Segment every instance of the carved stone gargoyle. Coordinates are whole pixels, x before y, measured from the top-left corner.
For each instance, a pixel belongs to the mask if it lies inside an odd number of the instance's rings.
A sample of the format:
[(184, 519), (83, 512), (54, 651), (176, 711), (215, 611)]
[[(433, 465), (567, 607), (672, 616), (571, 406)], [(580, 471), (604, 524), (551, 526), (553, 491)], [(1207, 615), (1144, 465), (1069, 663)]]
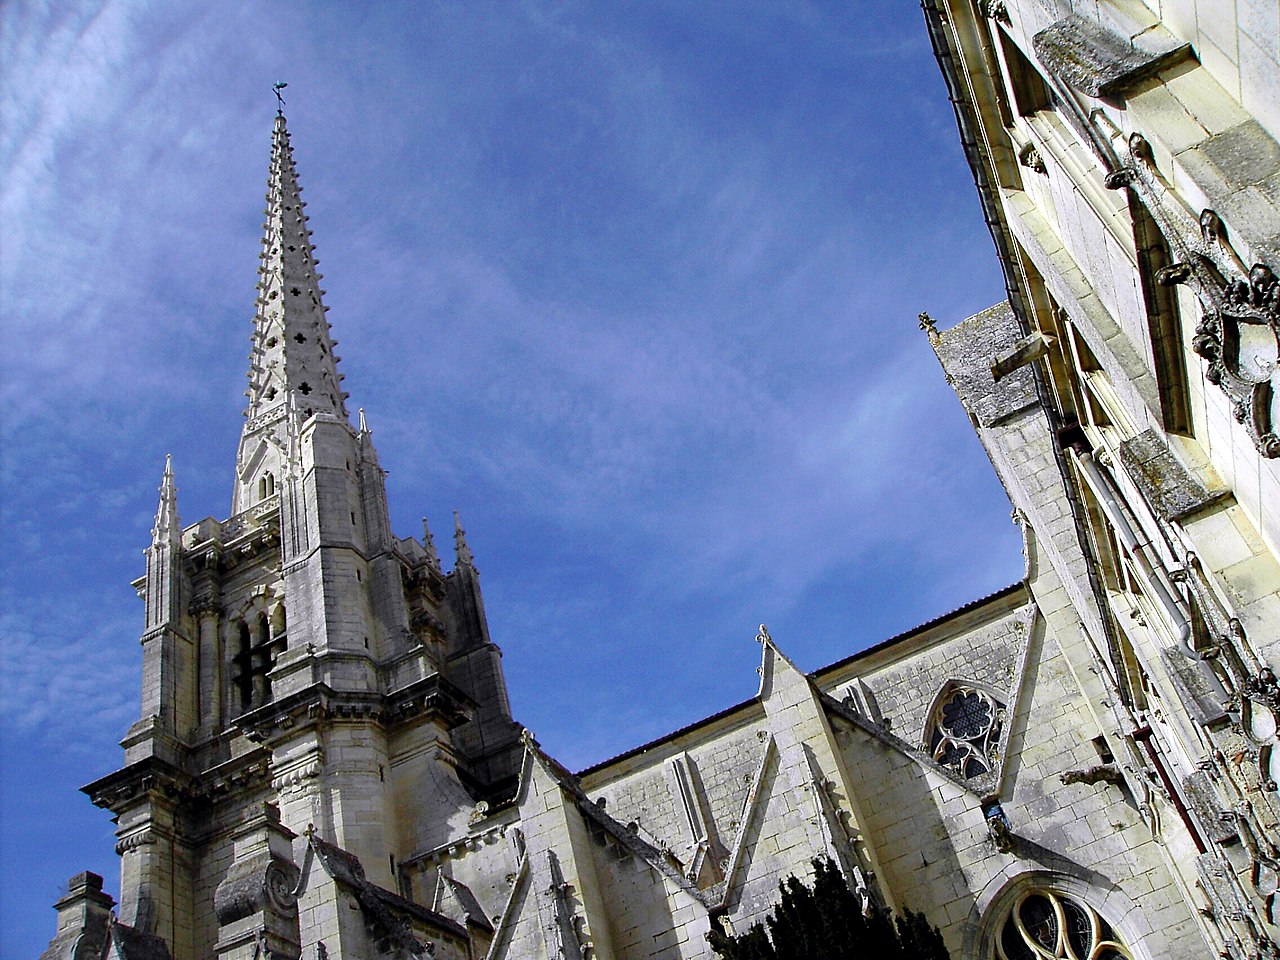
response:
[(1220, 388), (1230, 400), (1233, 417), (1245, 426), (1260, 453), (1267, 458), (1280, 457), (1280, 437), (1276, 432), (1280, 414), (1277, 404), (1280, 384), (1280, 279), (1270, 266), (1258, 262), (1248, 268), (1228, 241), (1225, 224), (1213, 210), (1203, 210), (1197, 221), (1172, 194), (1156, 168), (1151, 147), (1139, 133), (1130, 136), (1130, 163), (1106, 176), (1108, 188), (1135, 190), (1158, 224), (1176, 261), (1158, 272), (1156, 278), (1162, 285), (1188, 284), (1200, 302), (1203, 313), (1192, 342), (1193, 350), (1207, 362), (1206, 379)]

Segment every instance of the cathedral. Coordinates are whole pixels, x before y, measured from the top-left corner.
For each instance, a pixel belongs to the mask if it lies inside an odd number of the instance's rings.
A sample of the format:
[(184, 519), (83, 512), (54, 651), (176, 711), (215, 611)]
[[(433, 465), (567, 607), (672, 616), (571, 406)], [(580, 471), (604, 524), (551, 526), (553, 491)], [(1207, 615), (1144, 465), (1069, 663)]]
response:
[(489, 635), (476, 565), (456, 517), (452, 562), (442, 559), (429, 532), (406, 538), (390, 530), (384, 472), (364, 416), (350, 417), (284, 114), (275, 117), (246, 406), (227, 518), (180, 523), (176, 479), (166, 465), (142, 578), (142, 701), (118, 770), (83, 788), (115, 821), (121, 867), (118, 904), (92, 872), (71, 877), (44, 960), (325, 960), (668, 960), (713, 957), (708, 931), (743, 933), (777, 906), (780, 880), (812, 877), (815, 857), (831, 861), (867, 907), (923, 910), (957, 960), (1251, 960), (1280, 956), (1280, 407), (1280, 27), (1274, 0), (923, 0), (924, 17), (1007, 285), (1007, 300), (959, 323), (920, 314), (921, 350), (932, 349), (1006, 489), (1023, 538), (1025, 576), (1010, 587), (806, 675), (761, 625), (757, 696), (586, 770), (566, 770), (511, 715), (499, 647)]

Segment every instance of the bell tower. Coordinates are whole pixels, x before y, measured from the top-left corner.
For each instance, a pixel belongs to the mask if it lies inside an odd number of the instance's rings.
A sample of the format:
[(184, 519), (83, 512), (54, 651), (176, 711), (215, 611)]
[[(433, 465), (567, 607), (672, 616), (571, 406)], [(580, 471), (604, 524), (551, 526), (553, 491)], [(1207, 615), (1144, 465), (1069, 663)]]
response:
[[(397, 863), (456, 834), (480, 803), (502, 802), (514, 790), (521, 745), (510, 711), (499, 650), (489, 637), (474, 560), (458, 526), (456, 564), (446, 573), (424, 524), (422, 542), (391, 530), (383, 470), (364, 411), (351, 423), (283, 110), (275, 116), (243, 425), (234, 467), (230, 517), (180, 525), (173, 464), (166, 462), (144, 576), (134, 583), (144, 601), (142, 710), (125, 738), (123, 767), (83, 789), (116, 817), (122, 869), (117, 929), (164, 946), (174, 960), (210, 957), (299, 956), (303, 931), (325, 943), (328, 957), (359, 956), (365, 932), (349, 933), (324, 908), (329, 892), (304, 867), (317, 857), (391, 897), (399, 886)], [(57, 957), (71, 935), (62, 931), (44, 956)]]

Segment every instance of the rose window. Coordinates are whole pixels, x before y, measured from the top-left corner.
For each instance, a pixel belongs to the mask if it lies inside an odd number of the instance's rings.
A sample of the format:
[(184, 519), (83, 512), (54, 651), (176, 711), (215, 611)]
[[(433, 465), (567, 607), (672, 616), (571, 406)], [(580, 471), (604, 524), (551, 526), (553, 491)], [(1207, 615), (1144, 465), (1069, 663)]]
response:
[(998, 741), (1004, 713), (1003, 705), (986, 692), (970, 686), (956, 685), (943, 696), (935, 709), (932, 735), (929, 742), (930, 755), (939, 763), (954, 770), (963, 777), (969, 778), (992, 772), (997, 764)]
[(1022, 895), (1013, 906), (1003, 924), (996, 946), (996, 960), (1133, 960), (1132, 956), (1106, 921), (1088, 905), (1059, 893), (1046, 890), (1033, 890)]

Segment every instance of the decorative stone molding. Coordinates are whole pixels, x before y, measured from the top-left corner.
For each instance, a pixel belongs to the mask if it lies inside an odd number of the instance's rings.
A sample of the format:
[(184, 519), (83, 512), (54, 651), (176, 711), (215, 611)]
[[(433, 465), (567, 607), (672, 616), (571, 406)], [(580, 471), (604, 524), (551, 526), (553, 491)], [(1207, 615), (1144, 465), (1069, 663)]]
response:
[(188, 610), (191, 616), (198, 619), (207, 616), (217, 617), (221, 611), (219, 600), (214, 596), (209, 594), (193, 597), (189, 603)]
[(287, 794), (302, 789), (307, 781), (319, 777), (324, 768), (323, 752), (317, 751), (304, 757), (300, 760), (289, 763), (276, 772), (271, 781), (272, 789), (281, 794)]
[(115, 851), (118, 856), (147, 845), (156, 844), (156, 836), (149, 825), (140, 830), (122, 837), (115, 845)]
[(450, 729), (469, 719), (471, 706), (469, 698), (455, 686), (435, 673), (388, 695), (349, 691), (337, 691), (323, 684), (315, 684), (278, 700), (273, 700), (238, 717), (235, 722), (241, 733), (253, 742), (269, 744), (285, 732), (322, 722), (369, 722), (388, 728), (419, 718), (435, 719)]
[(247, 420), (242, 431), (247, 434), (258, 431), (284, 420), (287, 413), (287, 404), (281, 402), (273, 408)]
[(236, 769), (223, 771), (219, 776), (206, 776), (195, 782), (190, 792), (193, 797), (211, 798), (259, 785), (266, 781), (270, 768), (270, 763), (267, 757), (260, 755), (249, 755), (249, 761)]
[(1247, 268), (1228, 240), (1225, 225), (1215, 212), (1206, 208), (1196, 220), (1172, 194), (1156, 168), (1151, 147), (1142, 135), (1135, 132), (1129, 139), (1130, 162), (1107, 176), (1106, 183), (1110, 189), (1130, 188), (1143, 200), (1170, 246), (1176, 262), (1158, 272), (1157, 281), (1163, 285), (1188, 284), (1200, 301), (1203, 315), (1195, 331), (1192, 348), (1207, 362), (1206, 378), (1228, 396), (1234, 418), (1245, 426), (1260, 453), (1267, 458), (1280, 457), (1280, 436), (1276, 434), (1277, 423), (1275, 378), (1280, 357), (1280, 280), (1270, 265), (1257, 263)]
[[(400, 867), (404, 870), (413, 870), (423, 873), (427, 873), (446, 861), (464, 858), (468, 852), (472, 852), (484, 846), (491, 846), (507, 835), (510, 828), (508, 824), (498, 824), (479, 832), (471, 833), (466, 836), (401, 861)], [(515, 833), (520, 833), (516, 828)]]
[(189, 774), (152, 755), (83, 787), (94, 804), (117, 813), (134, 802), (147, 798), (170, 801), (194, 795), (198, 788), (196, 779)]

